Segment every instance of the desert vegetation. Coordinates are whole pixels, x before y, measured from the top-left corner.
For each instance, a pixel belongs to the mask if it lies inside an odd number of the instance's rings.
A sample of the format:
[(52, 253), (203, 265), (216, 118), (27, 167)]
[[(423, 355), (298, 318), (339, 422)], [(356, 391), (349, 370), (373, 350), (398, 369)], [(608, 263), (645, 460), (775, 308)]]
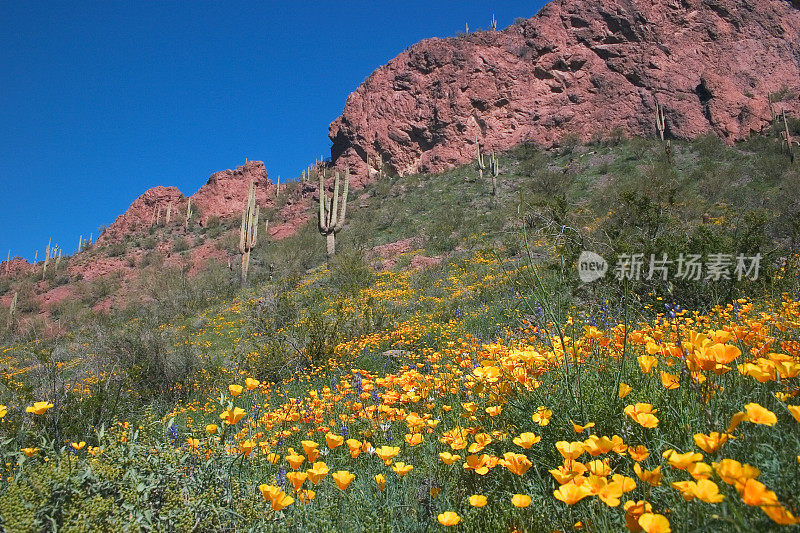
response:
[[(796, 524), (800, 508), (799, 303), (800, 171), (779, 140), (782, 127), (796, 137), (796, 123), (776, 120), (775, 131), (729, 147), (711, 135), (689, 141), (631, 138), (618, 134), (586, 144), (569, 137), (551, 151), (525, 145), (437, 175), (386, 176), (358, 192), (323, 199), (322, 213), (285, 240), (256, 239), (239, 249), (249, 222), (219, 220), (191, 227), (191, 237), (218, 240), (231, 257), (248, 254), (248, 266), (218, 261), (190, 276), (186, 267), (164, 268), (159, 243), (167, 241), (173, 254), (186, 250), (161, 227), (142, 237), (138, 279), (68, 280), (81, 286), (79, 304), (60, 304), (55, 312), (66, 333), (47, 336), (36, 323), (35, 285), (69, 275), (55, 268), (3, 279), (5, 294), (15, 294), (16, 316), (3, 307), (0, 388), (0, 519), (7, 530), (258, 531), (586, 530), (590, 531), (775, 530)], [(759, 275), (713, 279), (616, 279), (613, 258), (633, 254), (762, 255)], [(595, 251), (613, 263), (604, 279), (582, 284), (575, 266), (583, 250)], [(319, 234), (338, 233), (334, 256)], [(348, 200), (346, 231), (334, 231), (340, 216)], [(111, 310), (90, 309), (112, 296)]]

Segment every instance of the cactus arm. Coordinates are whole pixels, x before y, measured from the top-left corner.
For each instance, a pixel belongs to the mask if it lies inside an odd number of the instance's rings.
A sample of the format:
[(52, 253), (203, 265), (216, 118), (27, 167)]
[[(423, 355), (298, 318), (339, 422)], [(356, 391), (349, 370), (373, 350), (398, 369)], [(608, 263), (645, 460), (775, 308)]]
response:
[(254, 246), (257, 242), (258, 224), (260, 212), (260, 208), (257, 204), (254, 215), (254, 221), (252, 225), (252, 246)]
[(239, 252), (243, 254), (245, 251), (245, 243), (246, 221), (246, 209), (242, 214), (240, 230), (240, 234), (239, 247), (238, 245)]
[(323, 173), (320, 172), (318, 178), (319, 176), (319, 218), (318, 222), (319, 226), (319, 231), (324, 234), (327, 230), (325, 213), (327, 208), (327, 199), (325, 191)]
[(335, 232), (339, 232), (343, 228), (345, 219), (349, 187), (350, 176), (349, 167), (345, 171), (345, 181), (342, 199), (341, 211), (340, 213), (334, 229)]
[(335, 225), (337, 220), (338, 208), (338, 202), (340, 182), (340, 175), (337, 171), (335, 175), (333, 196), (332, 199), (332, 205), (331, 209), (329, 213), (329, 217), (328, 226), (329, 230), (333, 229), (335, 232)]

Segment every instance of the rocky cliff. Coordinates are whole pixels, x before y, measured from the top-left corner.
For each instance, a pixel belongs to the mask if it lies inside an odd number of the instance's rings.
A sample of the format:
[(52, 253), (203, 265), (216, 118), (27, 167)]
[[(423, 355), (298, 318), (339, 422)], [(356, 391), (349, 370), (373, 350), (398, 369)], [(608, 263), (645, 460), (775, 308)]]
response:
[(269, 179), (263, 161), (250, 161), (236, 168), (213, 173), (202, 187), (192, 196), (186, 197), (175, 187), (156, 186), (148, 190), (132, 203), (128, 210), (106, 229), (97, 241), (101, 244), (118, 241), (131, 234), (143, 231), (159, 222), (164, 225), (169, 209), (171, 222), (185, 222), (186, 218), (188, 201), (191, 200), (193, 208), (193, 220), (202, 225), (212, 217), (222, 218), (240, 215), (246, 203), (250, 182), (254, 183), (257, 202), (263, 207), (274, 206), (275, 186)]
[(603, 137), (614, 130), (630, 135), (655, 135), (655, 102), (665, 109), (667, 137), (689, 138), (711, 131), (731, 143), (765, 127), (771, 121), (770, 94), (783, 100), (772, 108), (800, 111), (800, 3), (781, 0), (615, 0), (601, 2), (554, 0), (532, 18), (515, 23), (503, 31), (480, 32), (452, 38), (423, 40), (378, 69), (348, 98), (342, 115), (331, 124), (332, 160), (339, 168), (348, 165), (363, 174), (369, 159), (370, 173), (375, 171), (379, 157), (399, 174), (440, 171), (475, 159), (475, 141), (487, 150), (503, 150), (525, 141), (552, 147), (568, 133), (586, 140)]

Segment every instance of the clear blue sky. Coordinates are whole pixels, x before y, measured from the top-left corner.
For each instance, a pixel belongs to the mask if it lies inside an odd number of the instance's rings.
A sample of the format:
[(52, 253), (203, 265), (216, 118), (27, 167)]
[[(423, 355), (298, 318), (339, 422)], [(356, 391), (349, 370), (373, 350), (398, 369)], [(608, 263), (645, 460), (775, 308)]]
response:
[(293, 178), (319, 155), (329, 156), (328, 124), (340, 114), (346, 98), (374, 69), (384, 64), (410, 44), (427, 37), (455, 36), (468, 22), (470, 29), (487, 28), (493, 12), (502, 29), (519, 17), (532, 17), (545, 2), (479, 1), (229, 2), (110, 2), (56, 2), (9, 0), (0, 3), (0, 116), (0, 260), (5, 260), (7, 251), (32, 260), (36, 249), (41, 257), (49, 237), (72, 253), (81, 234), (85, 236), (114, 221), (148, 187), (174, 184), (186, 195), (194, 193), (212, 172), (235, 167), (247, 159), (264, 160), (271, 178)]

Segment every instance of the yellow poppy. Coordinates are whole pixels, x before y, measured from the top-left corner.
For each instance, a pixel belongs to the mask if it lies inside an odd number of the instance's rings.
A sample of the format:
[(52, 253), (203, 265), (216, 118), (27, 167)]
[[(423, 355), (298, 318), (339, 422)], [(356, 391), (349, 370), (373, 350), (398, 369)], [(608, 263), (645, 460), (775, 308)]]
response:
[(505, 452), (502, 464), (513, 473), (520, 476), (524, 475), (532, 465), (531, 461), (523, 454), (517, 454), (513, 452)]
[(515, 494), (512, 498), (512, 504), (516, 507), (520, 508), (524, 508), (529, 506), (531, 502), (531, 497), (527, 495), (521, 494)]
[(295, 500), (290, 496), (281, 491), (275, 497), (272, 501), (272, 509), (275, 511), (279, 511), (292, 504)]
[(750, 403), (745, 406), (747, 416), (746, 420), (752, 423), (772, 426), (777, 423), (777, 417), (773, 412), (756, 403)]
[(619, 398), (623, 399), (630, 393), (632, 389), (630, 386), (623, 382), (621, 382), (619, 388), (618, 394)]
[(625, 407), (624, 412), (627, 415), (636, 422), (646, 428), (655, 428), (659, 422), (658, 418), (653, 414), (657, 412), (651, 404), (643, 403), (637, 403), (634, 405), (629, 405)]
[(303, 504), (307, 504), (311, 502), (316, 496), (316, 492), (313, 490), (307, 489), (309, 490), (298, 490), (297, 495)]
[(539, 424), (541, 426), (545, 426), (549, 424), (553, 414), (552, 411), (544, 406), (539, 406), (536, 411), (532, 416), (532, 421)]
[(455, 462), (461, 459), (461, 455), (454, 455), (449, 452), (442, 452), (438, 454), (441, 461), (447, 465), (451, 465)]
[(526, 432), (521, 434), (513, 439), (513, 443), (525, 449), (529, 449), (535, 444), (541, 441), (541, 436), (537, 436), (533, 433), (529, 432)]
[(416, 433), (410, 433), (405, 435), (404, 440), (411, 446), (415, 446), (419, 444), (424, 440), (422, 434)]
[(576, 424), (571, 418), (570, 421), (572, 423), (574, 431), (579, 434), (583, 432), (583, 431), (587, 429), (595, 426), (595, 422), (590, 422), (585, 425), (582, 425)]
[(651, 355), (643, 354), (638, 357), (638, 362), (642, 373), (649, 373), (652, 369), (657, 363), (657, 359)]
[(639, 445), (634, 448), (628, 448), (628, 451), (632, 459), (637, 462), (641, 462), (647, 459), (650, 455), (649, 451), (644, 445)]
[(413, 465), (408, 464), (408, 465), (403, 462), (396, 462), (392, 467), (393, 471), (401, 477), (405, 476), (408, 473), (414, 468)]
[(581, 456), (585, 450), (584, 443), (578, 441), (574, 442), (558, 441), (555, 445), (560, 454), (567, 460), (574, 460)]
[(715, 453), (729, 439), (729, 435), (726, 433), (712, 432), (707, 435), (700, 433), (695, 434), (693, 438), (697, 446), (706, 453)]
[(313, 463), (312, 467), (306, 471), (309, 479), (313, 484), (317, 484), (329, 473), (329, 469), (325, 463), (320, 461)]
[(387, 466), (391, 464), (393, 458), (398, 455), (400, 451), (400, 447), (392, 447), (383, 445), (379, 448), (375, 450), (375, 453)]
[(329, 432), (325, 434), (326, 443), (329, 449), (333, 449), (343, 444), (345, 437)]
[(670, 533), (671, 531), (670, 525), (668, 520), (665, 516), (648, 512), (641, 515), (638, 520), (639, 526), (647, 533)]
[(336, 471), (332, 476), (338, 488), (343, 491), (347, 489), (355, 477), (353, 474), (347, 471)]
[(671, 390), (676, 389), (680, 387), (680, 381), (679, 376), (662, 371), (661, 374), (661, 378), (662, 384), (666, 389)]
[(439, 523), (445, 526), (454, 526), (458, 524), (461, 520), (458, 514), (452, 511), (447, 511), (442, 513), (437, 516)]
[(471, 506), (479, 508), (484, 507), (487, 503), (487, 498), (483, 495), (471, 495), (468, 500)]
[(232, 411), (227, 409), (222, 413), (218, 416), (227, 424), (230, 425), (234, 425), (242, 419), (246, 413), (244, 410), (236, 406)]
[(554, 493), (555, 498), (569, 505), (573, 505), (590, 494), (590, 490), (586, 483), (582, 483), (578, 485), (574, 482), (578, 480), (574, 480), (559, 487)]
[(32, 413), (37, 415), (41, 415), (54, 406), (52, 403), (45, 401), (38, 401), (40, 402), (35, 402), (32, 406), (28, 406), (26, 409), (27, 412)]

